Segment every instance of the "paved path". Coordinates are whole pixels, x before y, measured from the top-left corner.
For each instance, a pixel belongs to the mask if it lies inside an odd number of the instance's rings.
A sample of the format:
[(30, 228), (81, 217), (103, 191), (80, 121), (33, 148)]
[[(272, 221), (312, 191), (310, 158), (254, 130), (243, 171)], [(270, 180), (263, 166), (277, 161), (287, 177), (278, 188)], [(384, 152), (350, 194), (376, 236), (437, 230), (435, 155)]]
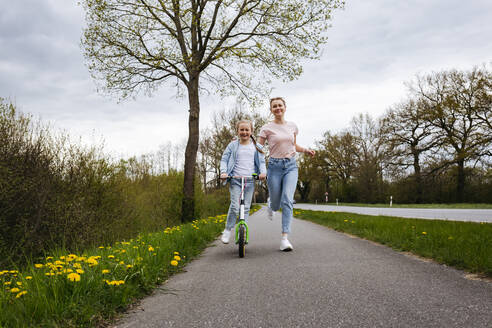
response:
[(139, 327), (334, 327), (492, 327), (492, 282), (466, 279), (464, 272), (431, 262), (426, 262), (365, 240), (358, 239), (305, 221), (294, 219), (291, 239), (295, 251), (283, 253), (278, 250), (280, 233), (280, 217), (268, 221), (265, 207), (250, 218), (251, 240), (244, 259), (237, 258), (237, 249), (233, 244), (225, 245), (217, 241), (203, 253), (202, 257), (187, 265), (186, 272), (174, 276), (159, 290), (145, 299), (121, 319), (117, 326), (121, 328)]
[(377, 215), (392, 216), (412, 218), (435, 219), (440, 219), (460, 221), (487, 222), (492, 223), (492, 209), (437, 209), (415, 208), (383, 208), (367, 207), (345, 206), (326, 205), (304, 204), (296, 204), (294, 208), (322, 211), (328, 211), (347, 212), (370, 215)]

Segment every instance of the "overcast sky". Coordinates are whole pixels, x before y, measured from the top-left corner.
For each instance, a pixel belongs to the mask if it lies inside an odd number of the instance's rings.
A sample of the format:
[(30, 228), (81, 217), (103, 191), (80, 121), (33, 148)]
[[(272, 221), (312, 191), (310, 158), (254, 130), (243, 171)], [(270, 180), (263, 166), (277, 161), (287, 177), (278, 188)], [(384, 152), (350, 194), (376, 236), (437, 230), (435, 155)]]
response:
[[(286, 119), (297, 123), (300, 131), (298, 142), (304, 146), (312, 145), (327, 130), (336, 132), (348, 127), (353, 115), (367, 112), (376, 117), (382, 114), (387, 108), (405, 97), (406, 91), (403, 82), (411, 80), (415, 75), (453, 68), (470, 70), (474, 65), (492, 62), (492, 0), (412, 0), (406, 1), (384, 0), (347, 0), (345, 10), (334, 12), (333, 26), (328, 33), (329, 39), (320, 61), (306, 62), (303, 75), (297, 80), (289, 83), (274, 83), (272, 96), (284, 96), (287, 101)], [(137, 99), (118, 104), (115, 100), (98, 93), (86, 67), (80, 46), (80, 40), (84, 22), (84, 11), (75, 1), (61, 0), (0, 0), (0, 97), (11, 99), (23, 112), (33, 114), (76, 138), (80, 136), (87, 143), (99, 143), (104, 139), (106, 153), (124, 157), (157, 151), (161, 144), (183, 142), (187, 136), (187, 99), (176, 99), (172, 85), (164, 86), (151, 98), (142, 94)], [(214, 96), (207, 96), (201, 100), (201, 127), (208, 126), (213, 112), (229, 108), (233, 103)]]

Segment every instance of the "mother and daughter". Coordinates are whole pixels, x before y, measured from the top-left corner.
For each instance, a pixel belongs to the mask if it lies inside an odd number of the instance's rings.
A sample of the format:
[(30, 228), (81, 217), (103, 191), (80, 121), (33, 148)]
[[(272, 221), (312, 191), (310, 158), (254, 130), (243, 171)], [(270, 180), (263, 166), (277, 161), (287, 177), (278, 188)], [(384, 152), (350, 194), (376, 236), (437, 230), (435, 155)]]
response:
[[(261, 128), (257, 143), (252, 135), (253, 129), (252, 122), (245, 120), (239, 121), (236, 127), (238, 138), (229, 144), (223, 154), (220, 165), (221, 179), (225, 179), (229, 176), (250, 176), (255, 172), (262, 181), (266, 176), (270, 198), (269, 211), (277, 211), (282, 207), (282, 235), (280, 245), (280, 251), (290, 251), (294, 248), (288, 239), (293, 213), (293, 203), (298, 177), (298, 170), (295, 156), (297, 152), (305, 153), (311, 156), (315, 156), (315, 151), (310, 149), (299, 146), (296, 142), (298, 131), (297, 124), (285, 120), (286, 104), (284, 99), (280, 97), (270, 99), (270, 111), (275, 119)], [(230, 240), (239, 210), (239, 198), (241, 190), (240, 182), (232, 179), (229, 187), (231, 201), (228, 213), (226, 225), (221, 237), (222, 242), (227, 244)], [(245, 219), (247, 219), (252, 197), (254, 192), (254, 182), (248, 181), (245, 186), (244, 194), (245, 210)], [(266, 170), (264, 154), (262, 149), (266, 142), (268, 144), (270, 153), (268, 170)]]

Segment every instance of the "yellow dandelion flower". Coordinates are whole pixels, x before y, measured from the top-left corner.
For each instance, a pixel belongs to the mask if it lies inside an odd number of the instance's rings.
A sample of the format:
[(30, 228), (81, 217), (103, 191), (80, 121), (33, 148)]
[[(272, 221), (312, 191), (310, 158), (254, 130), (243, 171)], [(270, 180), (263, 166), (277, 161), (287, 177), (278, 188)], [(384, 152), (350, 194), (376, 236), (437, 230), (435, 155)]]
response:
[(34, 264), (35, 268), (42, 268), (45, 266), (42, 264)]
[(45, 273), (46, 276), (52, 276), (56, 274), (52, 272), (51, 272)]
[(148, 251), (153, 252), (154, 250), (155, 249), (151, 246), (149, 246), (148, 249)]
[(110, 272), (111, 271), (107, 269), (103, 269), (102, 272), (102, 274), (106, 274)]
[(22, 282), (18, 282), (20, 281), (16, 282), (16, 283), (18, 286), (22, 286)]
[(16, 296), (16, 298), (19, 298), (24, 295), (27, 294), (27, 291), (23, 291), (19, 292)]
[(110, 259), (114, 259), (116, 257), (113, 255), (108, 255), (109, 260)]
[(56, 264), (54, 265), (57, 265), (61, 266), (65, 264), (65, 262), (57, 260), (58, 261), (53, 262)]
[(178, 255), (174, 256), (174, 260), (179, 261), (181, 260), (180, 256), (176, 256)]
[(104, 249), (106, 247), (102, 246), (97, 247), (100, 249)]
[(74, 268), (78, 268), (81, 269), (82, 267), (80, 263), (74, 263), (73, 266)]
[(169, 263), (173, 266), (177, 266), (178, 265), (178, 261), (174, 260), (173, 260)]
[(54, 258), (50, 256), (49, 256), (45, 258), (47, 259), (45, 260), (51, 260)]
[(80, 274), (83, 274), (85, 271), (81, 269), (77, 269), (76, 272)]
[(130, 265), (130, 264), (126, 266), (127, 268), (128, 269), (133, 267), (133, 265)]
[(424, 232), (421, 233), (424, 235), (426, 235), (428, 233), (424, 231)]
[(31, 276), (26, 276), (25, 279), (27, 280), (31, 280), (34, 278)]
[(71, 281), (76, 281), (76, 282), (80, 281), (81, 278), (79, 274), (75, 273), (71, 273), (67, 275), (67, 278)]
[(16, 293), (20, 291), (20, 289), (18, 288), (14, 288), (10, 289), (11, 294), (12, 293)]
[(179, 252), (175, 251), (174, 254), (175, 255), (179, 255)]
[(347, 218), (346, 220), (345, 218), (344, 222), (348, 222)]
[(6, 286), (11, 285), (11, 281), (7, 281), (9, 282), (5, 282), (4, 285), (8, 285)]

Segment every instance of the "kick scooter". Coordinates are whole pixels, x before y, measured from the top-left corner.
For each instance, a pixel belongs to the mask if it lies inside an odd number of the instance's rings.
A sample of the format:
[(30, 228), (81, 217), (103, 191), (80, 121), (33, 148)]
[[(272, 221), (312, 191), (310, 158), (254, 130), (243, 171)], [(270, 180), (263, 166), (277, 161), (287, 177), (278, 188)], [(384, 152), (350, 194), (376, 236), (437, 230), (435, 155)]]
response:
[(258, 179), (258, 174), (254, 174), (251, 176), (230, 176), (226, 179), (229, 181), (232, 179), (241, 179), (240, 207), (239, 214), (239, 220), (235, 228), (235, 239), (238, 246), (239, 257), (243, 258), (245, 254), (245, 247), (249, 242), (249, 228), (244, 218), (245, 205), (244, 202), (244, 193), (245, 185), (246, 181), (251, 179), (253, 181)]

